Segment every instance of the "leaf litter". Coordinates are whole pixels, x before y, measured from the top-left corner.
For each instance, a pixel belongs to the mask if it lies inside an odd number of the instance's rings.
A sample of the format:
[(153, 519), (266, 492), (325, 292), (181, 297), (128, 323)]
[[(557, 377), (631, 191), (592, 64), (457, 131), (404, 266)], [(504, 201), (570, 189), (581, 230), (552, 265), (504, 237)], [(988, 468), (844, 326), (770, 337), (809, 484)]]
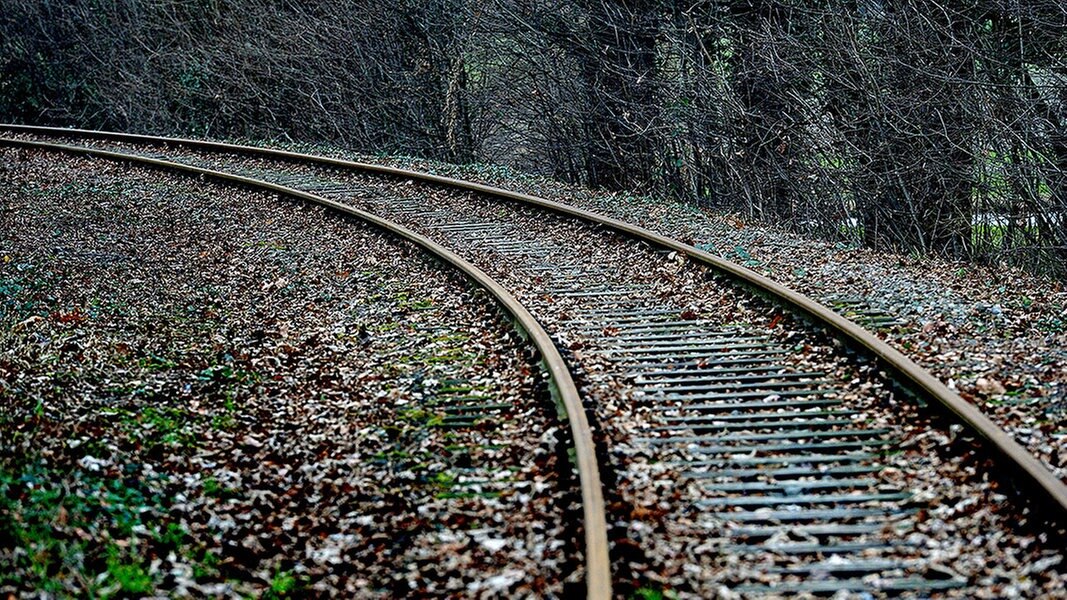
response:
[(0, 594), (20, 596), (115, 595), (336, 595), (366, 597), (429, 595), (560, 597), (582, 580), (575, 485), (566, 453), (568, 432), (559, 422), (535, 357), (488, 297), (412, 248), (323, 210), (261, 194), (102, 161), (7, 149), (0, 154), (4, 202), (0, 209), (0, 454)]

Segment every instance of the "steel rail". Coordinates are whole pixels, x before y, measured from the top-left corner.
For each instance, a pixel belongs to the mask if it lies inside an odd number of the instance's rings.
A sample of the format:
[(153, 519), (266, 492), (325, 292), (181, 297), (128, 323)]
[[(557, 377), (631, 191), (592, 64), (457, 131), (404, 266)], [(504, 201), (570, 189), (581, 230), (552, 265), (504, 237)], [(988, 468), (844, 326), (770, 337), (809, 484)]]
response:
[(476, 266), (436, 242), (401, 225), (368, 212), (319, 196), (277, 184), (238, 175), (152, 158), (97, 149), (41, 142), (0, 138), (0, 146), (14, 147), (67, 153), (141, 165), (243, 186), (259, 191), (265, 191), (316, 204), (363, 221), (392, 235), (411, 242), (439, 260), (461, 272), (491, 294), (505, 311), (530, 338), (540, 353), (555, 388), (555, 392), (565, 411), (573, 439), (582, 499), (587, 598), (591, 600), (609, 600), (612, 596), (611, 573), (607, 538), (606, 515), (601, 479), (591, 429), (576, 385), (564, 360), (547, 332), (525, 306), (500, 284)]
[(1029, 452), (979, 410), (905, 355), (857, 324), (802, 294), (738, 264), (639, 226), (582, 209), (530, 195), (457, 179), (399, 168), (310, 155), (288, 151), (201, 140), (161, 137), (88, 130), (0, 124), (0, 131), (36, 135), (109, 140), (119, 142), (172, 146), (323, 165), (374, 174), (418, 181), (536, 207), (580, 220), (684, 255), (697, 262), (705, 264), (735, 281), (771, 298), (775, 302), (810, 319), (847, 343), (874, 356), (910, 390), (933, 401), (959, 419), (972, 433), (985, 440), (988, 449), (1017, 467), (1011, 475), (1037, 492), (1056, 513), (1058, 521), (1067, 522), (1067, 486)]

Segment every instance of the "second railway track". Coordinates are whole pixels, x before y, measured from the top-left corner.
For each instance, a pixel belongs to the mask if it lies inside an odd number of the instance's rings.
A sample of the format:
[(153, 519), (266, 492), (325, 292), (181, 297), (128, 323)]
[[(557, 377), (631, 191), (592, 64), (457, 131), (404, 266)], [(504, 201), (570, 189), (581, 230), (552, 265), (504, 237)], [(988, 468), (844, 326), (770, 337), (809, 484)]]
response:
[[(1062, 539), (1036, 528), (1035, 507), (1059, 506), (1062, 484), (1046, 480), (1025, 457), (964, 410), (965, 429), (952, 417), (922, 408), (896, 386), (928, 391), (931, 383), (881, 374), (884, 365), (852, 352), (824, 333), (825, 323), (810, 323), (722, 278), (721, 274), (653, 238), (642, 239), (531, 206), (472, 191), (425, 184), (394, 173), (385, 177), (356, 168), (280, 157), (226, 154), (223, 149), (168, 147), (130, 138), (131, 145), (97, 139), (94, 146), (142, 153), (272, 181), (381, 214), (431, 236), (505, 283), (547, 328), (577, 374), (587, 407), (600, 431), (613, 546), (612, 567), (619, 592), (658, 587), (704, 595), (740, 593), (749, 596), (840, 592), (997, 597), (1014, 591), (1031, 595), (1062, 591), (1059, 576), (1046, 567), (1062, 559)], [(1045, 492), (1035, 504), (991, 469), (1017, 469), (1020, 488)]]

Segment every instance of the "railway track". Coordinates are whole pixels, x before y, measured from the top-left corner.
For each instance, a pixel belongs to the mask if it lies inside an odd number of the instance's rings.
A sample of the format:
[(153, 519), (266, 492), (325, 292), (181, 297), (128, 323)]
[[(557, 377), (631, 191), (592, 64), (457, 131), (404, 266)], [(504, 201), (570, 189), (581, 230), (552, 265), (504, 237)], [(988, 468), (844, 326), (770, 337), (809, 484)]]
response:
[[(1051, 509), (1058, 518), (1067, 502), (1063, 485), (973, 408), (898, 353), (833, 312), (723, 260), (631, 226), (541, 200), (432, 176), (256, 149), (82, 132), (76, 135), (98, 149), (137, 153), (160, 166), (159, 159), (211, 169), (236, 182), (269, 181), (279, 191), (340, 207), (361, 207), (361, 219), (379, 215), (420, 232), (501, 282), (544, 326), (545, 357), (561, 347), (582, 388), (583, 400), (598, 432), (604, 474), (593, 477), (583, 470), (583, 482), (606, 483), (611, 526), (612, 574), (618, 592), (656, 586), (704, 595), (729, 591), (755, 596), (851, 591), (884, 594), (998, 595), (1005, 584), (975, 565), (1006, 558), (987, 544), (971, 548), (977, 536), (1026, 542), (1006, 560), (1019, 567), (1056, 562), (1063, 543), (1038, 531), (1034, 509)], [(611, 595), (611, 579), (596, 580), (594, 527), (586, 526), (590, 597)], [(9, 127), (9, 132), (56, 138), (72, 132)], [(566, 404), (572, 417), (582, 412), (577, 392)], [(928, 411), (908, 397), (913, 393), (941, 409)], [(1014, 476), (989, 478), (990, 464)], [(587, 504), (586, 519), (598, 510)]]
[[(552, 526), (564, 526), (567, 534), (581, 533), (585, 538), (575, 564), (586, 563), (580, 572), (586, 586), (604, 590), (610, 589), (602, 499), (590, 432), (571, 374), (543, 328), (515, 298), (481, 270), (436, 243), (401, 226), (356, 209), (276, 185), (156, 161), (142, 165), (220, 181), (324, 206), (339, 214), (353, 218), (422, 250), (428, 257), (455, 271), (496, 304), (538, 354), (556, 405), (547, 407), (547, 413), (565, 415), (563, 426), (571, 426), (570, 444), (579, 480), (573, 493), (581, 492), (581, 520)], [(531, 465), (509, 464), (508, 445), (512, 440), (493, 440), (493, 435), (471, 443), (481, 429), (529, 427), (529, 422), (520, 423), (514, 419), (521, 413), (506, 396), (498, 398), (491, 387), (482, 392), (485, 383), (492, 384), (492, 376), (474, 379), (449, 375), (453, 368), (435, 370), (422, 371), (417, 387), (422, 389), (420, 400), (406, 408), (396, 407), (402, 418), (417, 418), (422, 410), (432, 412), (440, 422), (430, 425), (457, 446), (449, 455), (426, 458), (431, 464), (448, 466), (437, 474), (446, 476), (432, 481), (439, 502), (454, 495), (461, 504), (469, 494), (490, 498), (501, 493), (513, 498), (524, 495), (536, 497), (544, 495), (537, 487), (552, 487), (553, 482), (522, 478), (522, 471)], [(444, 338), (429, 336), (428, 359), (431, 367), (449, 367), (451, 362), (480, 353), (453, 345), (456, 332), (445, 322), (443, 327), (424, 326), (427, 332), (444, 333)], [(484, 537), (506, 529), (507, 519), (482, 528), (477, 533)], [(401, 361), (418, 360), (407, 347), (390, 351)], [(518, 540), (531, 546), (519, 549), (535, 557), (542, 549), (536, 548), (537, 539)], [(556, 585), (573, 585), (573, 575), (564, 574)], [(563, 472), (560, 480), (565, 484), (572, 480), (570, 472)], [(566, 538), (544, 541), (571, 546)], [(535, 429), (534, 439), (552, 432)], [(513, 584), (513, 572), (501, 575)], [(398, 388), (412, 382), (393, 381)], [(387, 338), (391, 335), (375, 333), (374, 338)], [(561, 489), (560, 494), (571, 495), (573, 490)], [(375, 345), (381, 353), (384, 343)], [(478, 367), (467, 367), (468, 371), (478, 371)], [(473, 514), (474, 522), (483, 515)]]

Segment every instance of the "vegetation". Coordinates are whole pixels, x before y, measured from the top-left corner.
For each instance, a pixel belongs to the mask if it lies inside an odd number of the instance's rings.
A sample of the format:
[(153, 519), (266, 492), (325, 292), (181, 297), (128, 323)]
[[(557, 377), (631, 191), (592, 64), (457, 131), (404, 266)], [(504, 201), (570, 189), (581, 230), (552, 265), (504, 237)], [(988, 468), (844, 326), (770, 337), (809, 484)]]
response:
[(173, 134), (292, 139), (334, 143), (371, 152), (398, 152), (445, 160), (501, 163), (575, 182), (684, 199), (805, 231), (875, 247), (1007, 262), (1062, 276), (1067, 272), (1067, 9), (1054, 0), (707, 0), (699, 2), (580, 0), (417, 0), (314, 3), (195, 0), (73, 2), (0, 0), (0, 119)]

